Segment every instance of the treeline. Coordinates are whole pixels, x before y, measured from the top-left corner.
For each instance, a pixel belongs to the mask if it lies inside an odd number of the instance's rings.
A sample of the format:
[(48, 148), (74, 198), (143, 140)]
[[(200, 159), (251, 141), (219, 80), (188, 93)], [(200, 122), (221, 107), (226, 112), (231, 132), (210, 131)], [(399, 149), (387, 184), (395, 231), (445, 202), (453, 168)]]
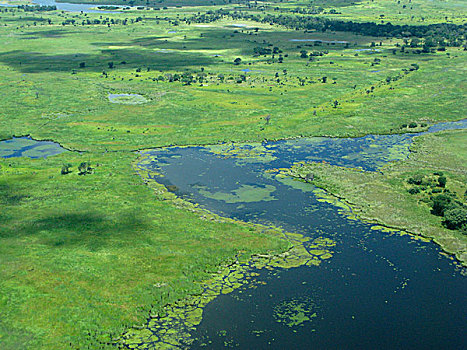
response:
[(20, 9), (21, 9), (26, 12), (40, 12), (53, 11), (57, 10), (57, 8), (54, 4), (54, 6), (50, 6), (34, 5), (35, 6), (27, 5), (18, 5), (17, 8)]
[(345, 21), (312, 16), (290, 15), (276, 15), (268, 14), (263, 16), (258, 14), (252, 14), (240, 11), (232, 11), (221, 9), (216, 11), (212, 11), (182, 19), (188, 23), (208, 23), (216, 21), (225, 17), (229, 17), (234, 20), (247, 20), (284, 26), (291, 29), (317, 31), (321, 32), (334, 31), (350, 32), (361, 35), (380, 37), (409, 38), (419, 38), (424, 40), (429, 47), (444, 46), (459, 47), (463, 45), (466, 39), (467, 31), (467, 24), (458, 25), (450, 23), (446, 23), (425, 25), (394, 25), (389, 22), (383, 24), (379, 24), (372, 22), (361, 22)]

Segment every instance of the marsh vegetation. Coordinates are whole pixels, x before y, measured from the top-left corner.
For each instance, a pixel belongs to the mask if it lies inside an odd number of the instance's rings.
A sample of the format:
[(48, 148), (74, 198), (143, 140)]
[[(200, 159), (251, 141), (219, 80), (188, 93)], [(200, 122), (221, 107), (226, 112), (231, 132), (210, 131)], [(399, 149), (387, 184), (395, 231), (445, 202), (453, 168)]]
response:
[[(171, 192), (134, 169), (142, 150), (170, 146), (204, 145), (213, 155), (245, 166), (276, 161), (274, 152), (262, 145), (270, 140), (294, 139), (309, 136), (358, 137), (371, 134), (393, 134), (398, 141), (358, 152), (359, 143), (346, 154), (346, 139), (335, 140), (332, 161), (341, 166), (350, 159), (356, 167), (368, 162), (374, 168), (409, 153), (405, 134), (424, 131), (439, 122), (456, 121), (465, 117), (466, 10), (464, 1), (380, 0), (365, 2), (338, 0), (252, 2), (215, 0), (150, 1), (101, 0), (61, 10), (63, 3), (35, 4), (6, 1), (10, 6), (0, 8), (0, 140), (0, 219), (0, 315), (0, 343), (2, 348), (58, 349), (71, 348), (110, 348), (124, 332), (190, 296), (202, 293), (200, 284), (240, 256), (244, 263), (254, 254), (270, 256), (289, 250), (294, 240), (284, 240), (273, 228), (222, 218), (176, 197), (185, 195), (184, 188), (168, 182)], [(379, 189), (386, 185), (401, 196), (416, 216), (400, 216), (399, 227), (410, 231), (422, 218), (439, 233), (438, 242), (463, 261), (462, 206), (444, 207), (465, 201), (465, 162), (458, 148), (465, 144), (465, 130), (422, 136), (413, 147), (421, 147), (406, 163), (389, 164), (384, 176), (325, 166), (319, 169), (333, 173), (322, 185), (332, 191), (331, 181), (340, 183), (339, 195), (348, 196), (352, 187), (364, 183)], [(261, 186), (254, 180), (231, 188), (194, 186), (209, 199), (243, 212), (248, 205), (277, 203), (276, 184)], [(315, 309), (289, 300), (276, 309), (292, 324), (306, 319), (316, 324)], [(298, 154), (301, 140), (284, 142), (293, 154)], [(317, 150), (323, 150), (328, 140), (313, 138)], [(324, 153), (317, 153), (306, 161), (320, 160)], [(311, 184), (281, 179), (305, 188)], [(95, 4), (119, 7), (98, 10)], [(235, 147), (240, 142), (250, 142), (249, 147)], [(438, 212), (435, 200), (444, 206)], [(315, 176), (311, 181), (325, 181)]]

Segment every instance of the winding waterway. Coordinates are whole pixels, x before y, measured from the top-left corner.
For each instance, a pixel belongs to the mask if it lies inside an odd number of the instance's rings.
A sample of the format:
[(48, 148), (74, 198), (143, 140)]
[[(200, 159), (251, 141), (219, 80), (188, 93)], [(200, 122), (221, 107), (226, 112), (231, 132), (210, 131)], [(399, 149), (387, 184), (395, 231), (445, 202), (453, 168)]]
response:
[[(205, 208), (220, 215), (254, 223), (271, 224), (312, 239), (327, 238), (336, 242), (331, 258), (324, 260), (317, 266), (303, 266), (289, 269), (279, 268), (258, 270), (254, 285), (247, 283), (228, 294), (220, 295), (204, 307), (202, 321), (190, 335), (193, 342), (186, 343), (192, 348), (283, 349), (287, 347), (297, 349), (426, 349), (430, 348), (459, 349), (466, 347), (465, 326), (467, 281), (458, 265), (432, 242), (415, 239), (410, 235), (382, 232), (370, 224), (349, 218), (349, 212), (323, 200), (323, 196), (313, 186), (277, 176), (276, 169), (288, 167), (298, 161), (324, 161), (338, 165), (375, 171), (387, 161), (405, 159), (414, 134), (374, 135), (350, 139), (314, 138), (253, 144), (235, 144), (200, 147), (175, 147), (145, 151), (139, 166), (184, 199), (201, 204)], [(465, 121), (439, 124), (431, 128), (428, 132), (467, 127)], [(138, 348), (157, 348), (157, 343), (143, 342)]]

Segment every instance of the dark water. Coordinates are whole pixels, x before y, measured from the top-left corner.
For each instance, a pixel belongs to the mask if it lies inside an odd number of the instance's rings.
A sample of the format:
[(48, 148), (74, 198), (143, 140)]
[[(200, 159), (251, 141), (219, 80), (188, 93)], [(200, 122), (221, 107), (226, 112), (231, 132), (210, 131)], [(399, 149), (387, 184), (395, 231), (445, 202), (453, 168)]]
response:
[(40, 141), (34, 140), (28, 137), (22, 137), (18, 138), (13, 138), (9, 140), (0, 141), (0, 158), (27, 157), (35, 159), (38, 158), (44, 158), (58, 154), (62, 153), (66, 150), (60, 146), (60, 144), (50, 141)]
[[(451, 258), (443, 255), (434, 243), (416, 240), (409, 236), (385, 233), (370, 229), (372, 225), (347, 218), (331, 204), (319, 202), (312, 191), (296, 189), (272, 176), (265, 176), (265, 170), (289, 166), (298, 161), (325, 161), (339, 165), (374, 170), (387, 161), (406, 158), (413, 135), (405, 134), (343, 139), (319, 138), (248, 145), (231, 145), (228, 152), (219, 153), (206, 147), (170, 148), (146, 152), (155, 159), (151, 164), (141, 163), (141, 167), (162, 173), (165, 177), (155, 177), (157, 181), (164, 183), (181, 196), (219, 214), (251, 222), (272, 224), (311, 237), (327, 237), (336, 241), (333, 257), (318, 266), (288, 269), (260, 270), (259, 279), (267, 284), (252, 288), (248, 284), (227, 295), (221, 295), (205, 307), (202, 321), (193, 336), (196, 340), (191, 348), (296, 349), (459, 349), (467, 347), (465, 334), (467, 281)], [(306, 303), (317, 315), (309, 321), (292, 326), (277, 322), (275, 311), (290, 300)], [(241, 196), (237, 190), (245, 185), (258, 189), (266, 201)], [(465, 120), (457, 123), (446, 123), (432, 127), (430, 131), (467, 127)]]

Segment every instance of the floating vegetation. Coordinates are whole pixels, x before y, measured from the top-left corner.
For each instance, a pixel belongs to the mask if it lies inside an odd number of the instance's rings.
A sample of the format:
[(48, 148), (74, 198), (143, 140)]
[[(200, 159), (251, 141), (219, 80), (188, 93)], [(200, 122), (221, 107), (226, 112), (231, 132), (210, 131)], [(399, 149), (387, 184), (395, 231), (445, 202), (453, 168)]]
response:
[(218, 155), (224, 158), (235, 158), (239, 160), (237, 163), (239, 165), (246, 163), (268, 163), (278, 158), (274, 155), (275, 151), (267, 149), (265, 146), (259, 143), (243, 144), (239, 145), (233, 144), (226, 144), (206, 146), (204, 148), (210, 152), (214, 154)]
[[(182, 301), (166, 306), (161, 314), (151, 315), (146, 325), (128, 330), (120, 339), (116, 339), (116, 343), (132, 349), (168, 349), (189, 347), (195, 340), (191, 335), (202, 320), (203, 308), (210, 302), (222, 294), (228, 294), (245, 285), (253, 289), (267, 282), (258, 279), (259, 275), (257, 271), (263, 269), (273, 270), (278, 268), (287, 269), (302, 266), (318, 266), (321, 262), (333, 256), (331, 249), (336, 244), (333, 240), (323, 237), (312, 239), (296, 233), (286, 233), (276, 229), (276, 233), (281, 235), (291, 243), (291, 247), (288, 251), (278, 255), (258, 254), (253, 256), (249, 259), (245, 259), (240, 256), (235, 263), (219, 269), (218, 273), (201, 285), (202, 293)], [(310, 304), (303, 301), (302, 304), (290, 304), (277, 309), (277, 317), (281, 316), (287, 325), (295, 326), (310, 320), (317, 315), (311, 312)], [(244, 202), (268, 195), (275, 190), (274, 186), (258, 188), (264, 190), (259, 194), (254, 192), (258, 190), (255, 186), (247, 187), (243, 186), (232, 194), (224, 194), (222, 198), (235, 202), (241, 198)], [(152, 173), (145, 166), (150, 159), (146, 153), (136, 166), (143, 179), (163, 196), (168, 191), (165, 187), (155, 181)], [(185, 202), (171, 194), (172, 195), (164, 198), (173, 200), (174, 204)], [(185, 203), (194, 211), (203, 211), (190, 203)]]
[(148, 101), (144, 96), (137, 94), (127, 94), (123, 93), (125, 94), (108, 94), (108, 98), (111, 103), (124, 104), (132, 105), (137, 104), (142, 104), (148, 102)]
[[(321, 237), (311, 240), (298, 234), (285, 234), (288, 239), (297, 243), (289, 251), (279, 255), (255, 255), (244, 264), (237, 263), (220, 269), (213, 277), (201, 286), (203, 292), (186, 300), (165, 307), (162, 314), (152, 315), (145, 326), (129, 330), (116, 342), (132, 349), (166, 349), (187, 347), (195, 341), (190, 335), (201, 322), (204, 307), (218, 296), (224, 294), (228, 294), (245, 285), (254, 288), (266, 282), (256, 279), (259, 275), (256, 271), (261, 269), (292, 268), (306, 265), (311, 266), (318, 266), (322, 261), (331, 258), (332, 252), (328, 249), (335, 246), (335, 242), (328, 238)], [(309, 299), (288, 301), (275, 308), (274, 318), (279, 321), (291, 327), (307, 322), (316, 316), (312, 309), (312, 304)]]
[(276, 190), (276, 187), (269, 185), (243, 185), (239, 187), (239, 188), (229, 192), (223, 192), (221, 191), (212, 193), (203, 187), (198, 186), (199, 193), (208, 198), (219, 200), (229, 203), (255, 202), (264, 201), (271, 201), (275, 200), (274, 196), (270, 195)]
[(310, 322), (313, 318), (317, 317), (317, 313), (313, 311), (314, 304), (310, 298), (304, 298), (302, 299), (297, 299), (287, 300), (280, 303), (274, 307), (274, 311), (273, 316), (277, 323), (281, 323), (289, 327), (302, 326), (306, 322)]

